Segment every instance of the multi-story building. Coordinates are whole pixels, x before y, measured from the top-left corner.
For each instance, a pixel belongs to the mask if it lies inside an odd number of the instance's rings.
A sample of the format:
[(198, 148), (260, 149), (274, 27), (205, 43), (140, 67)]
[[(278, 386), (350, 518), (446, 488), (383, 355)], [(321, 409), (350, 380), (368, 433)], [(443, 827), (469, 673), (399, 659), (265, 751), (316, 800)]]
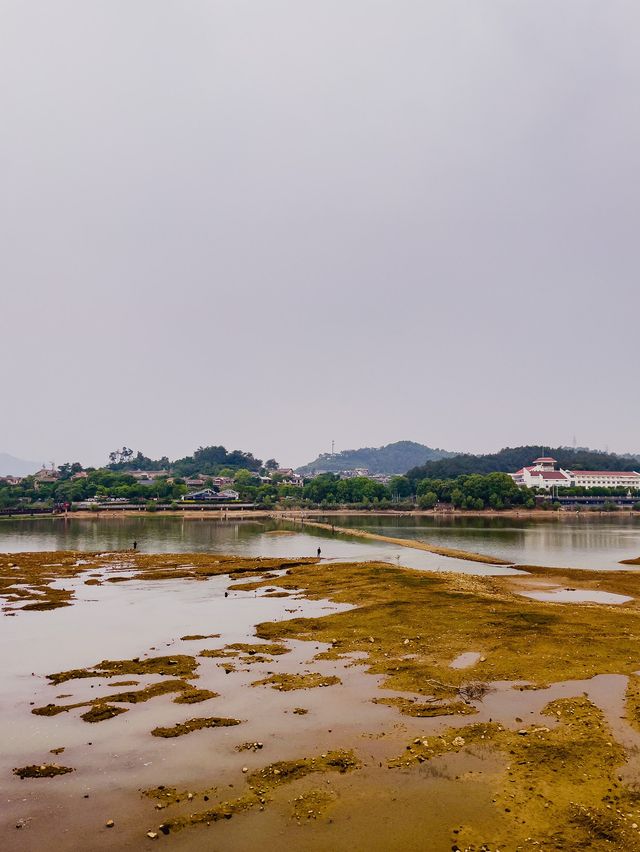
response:
[(532, 488), (538, 488), (548, 490), (560, 487), (577, 487), (592, 488), (596, 487), (623, 488), (640, 490), (640, 473), (633, 471), (584, 471), (578, 470), (556, 469), (557, 461), (549, 457), (542, 457), (535, 460), (531, 466), (525, 467), (510, 475), (517, 484)]

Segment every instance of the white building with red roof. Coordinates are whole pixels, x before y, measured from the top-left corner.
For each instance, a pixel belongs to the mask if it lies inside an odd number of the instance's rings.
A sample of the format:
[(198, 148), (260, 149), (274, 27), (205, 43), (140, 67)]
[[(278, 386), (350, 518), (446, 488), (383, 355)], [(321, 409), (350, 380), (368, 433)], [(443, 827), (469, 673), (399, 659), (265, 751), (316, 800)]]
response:
[(549, 490), (559, 487), (577, 487), (592, 488), (596, 487), (640, 489), (640, 473), (633, 471), (588, 471), (556, 469), (557, 461), (550, 457), (541, 457), (535, 460), (531, 466), (525, 467), (510, 475), (518, 485)]

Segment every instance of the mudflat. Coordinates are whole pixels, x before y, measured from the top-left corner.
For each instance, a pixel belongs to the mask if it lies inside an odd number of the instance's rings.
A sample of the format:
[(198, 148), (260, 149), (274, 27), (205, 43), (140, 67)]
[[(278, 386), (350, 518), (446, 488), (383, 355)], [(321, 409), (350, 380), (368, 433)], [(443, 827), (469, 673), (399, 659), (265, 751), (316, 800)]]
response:
[[(259, 559), (206, 554), (75, 553), (67, 552), (0, 554), (1, 638), (7, 653), (0, 712), (6, 737), (0, 761), (1, 841), (5, 849), (30, 850), (54, 842), (57, 849), (138, 849), (161, 842), (177, 850), (247, 850), (263, 848), (447, 850), (640, 849), (640, 574), (634, 570), (585, 571), (527, 566), (505, 576), (421, 572), (377, 562), (323, 564), (314, 559)], [(557, 589), (571, 591), (571, 599), (537, 600), (524, 595)], [(624, 598), (621, 602), (595, 603), (593, 592)]]

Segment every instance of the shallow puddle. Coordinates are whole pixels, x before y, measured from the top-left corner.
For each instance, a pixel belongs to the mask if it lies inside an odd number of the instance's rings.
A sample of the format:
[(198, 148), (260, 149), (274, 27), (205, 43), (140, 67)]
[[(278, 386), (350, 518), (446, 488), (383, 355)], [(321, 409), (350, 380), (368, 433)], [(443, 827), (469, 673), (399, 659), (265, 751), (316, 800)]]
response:
[(470, 667), (476, 664), (480, 659), (482, 655), (478, 652), (463, 652), (451, 662), (450, 667), (454, 669), (462, 669)]
[(569, 603), (589, 603), (612, 604), (621, 604), (629, 602), (634, 599), (628, 596), (597, 590), (559, 588), (547, 591), (539, 591), (519, 592), (520, 595), (536, 600), (546, 602)]

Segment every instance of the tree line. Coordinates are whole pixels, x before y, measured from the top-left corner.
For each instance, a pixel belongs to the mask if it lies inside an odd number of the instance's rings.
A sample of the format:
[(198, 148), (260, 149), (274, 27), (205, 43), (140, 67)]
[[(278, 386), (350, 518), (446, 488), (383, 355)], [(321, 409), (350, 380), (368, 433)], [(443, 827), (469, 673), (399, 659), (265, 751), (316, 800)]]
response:
[(538, 445), (529, 445), (513, 448), (504, 448), (497, 453), (481, 455), (462, 454), (449, 458), (429, 462), (409, 470), (406, 475), (412, 481), (427, 479), (448, 479), (471, 474), (488, 474), (494, 472), (513, 472), (531, 464), (536, 457), (551, 456), (557, 460), (561, 468), (581, 470), (613, 470), (624, 471), (637, 469), (640, 463), (640, 459), (632, 456), (623, 456), (591, 450), (562, 447), (551, 448)]

